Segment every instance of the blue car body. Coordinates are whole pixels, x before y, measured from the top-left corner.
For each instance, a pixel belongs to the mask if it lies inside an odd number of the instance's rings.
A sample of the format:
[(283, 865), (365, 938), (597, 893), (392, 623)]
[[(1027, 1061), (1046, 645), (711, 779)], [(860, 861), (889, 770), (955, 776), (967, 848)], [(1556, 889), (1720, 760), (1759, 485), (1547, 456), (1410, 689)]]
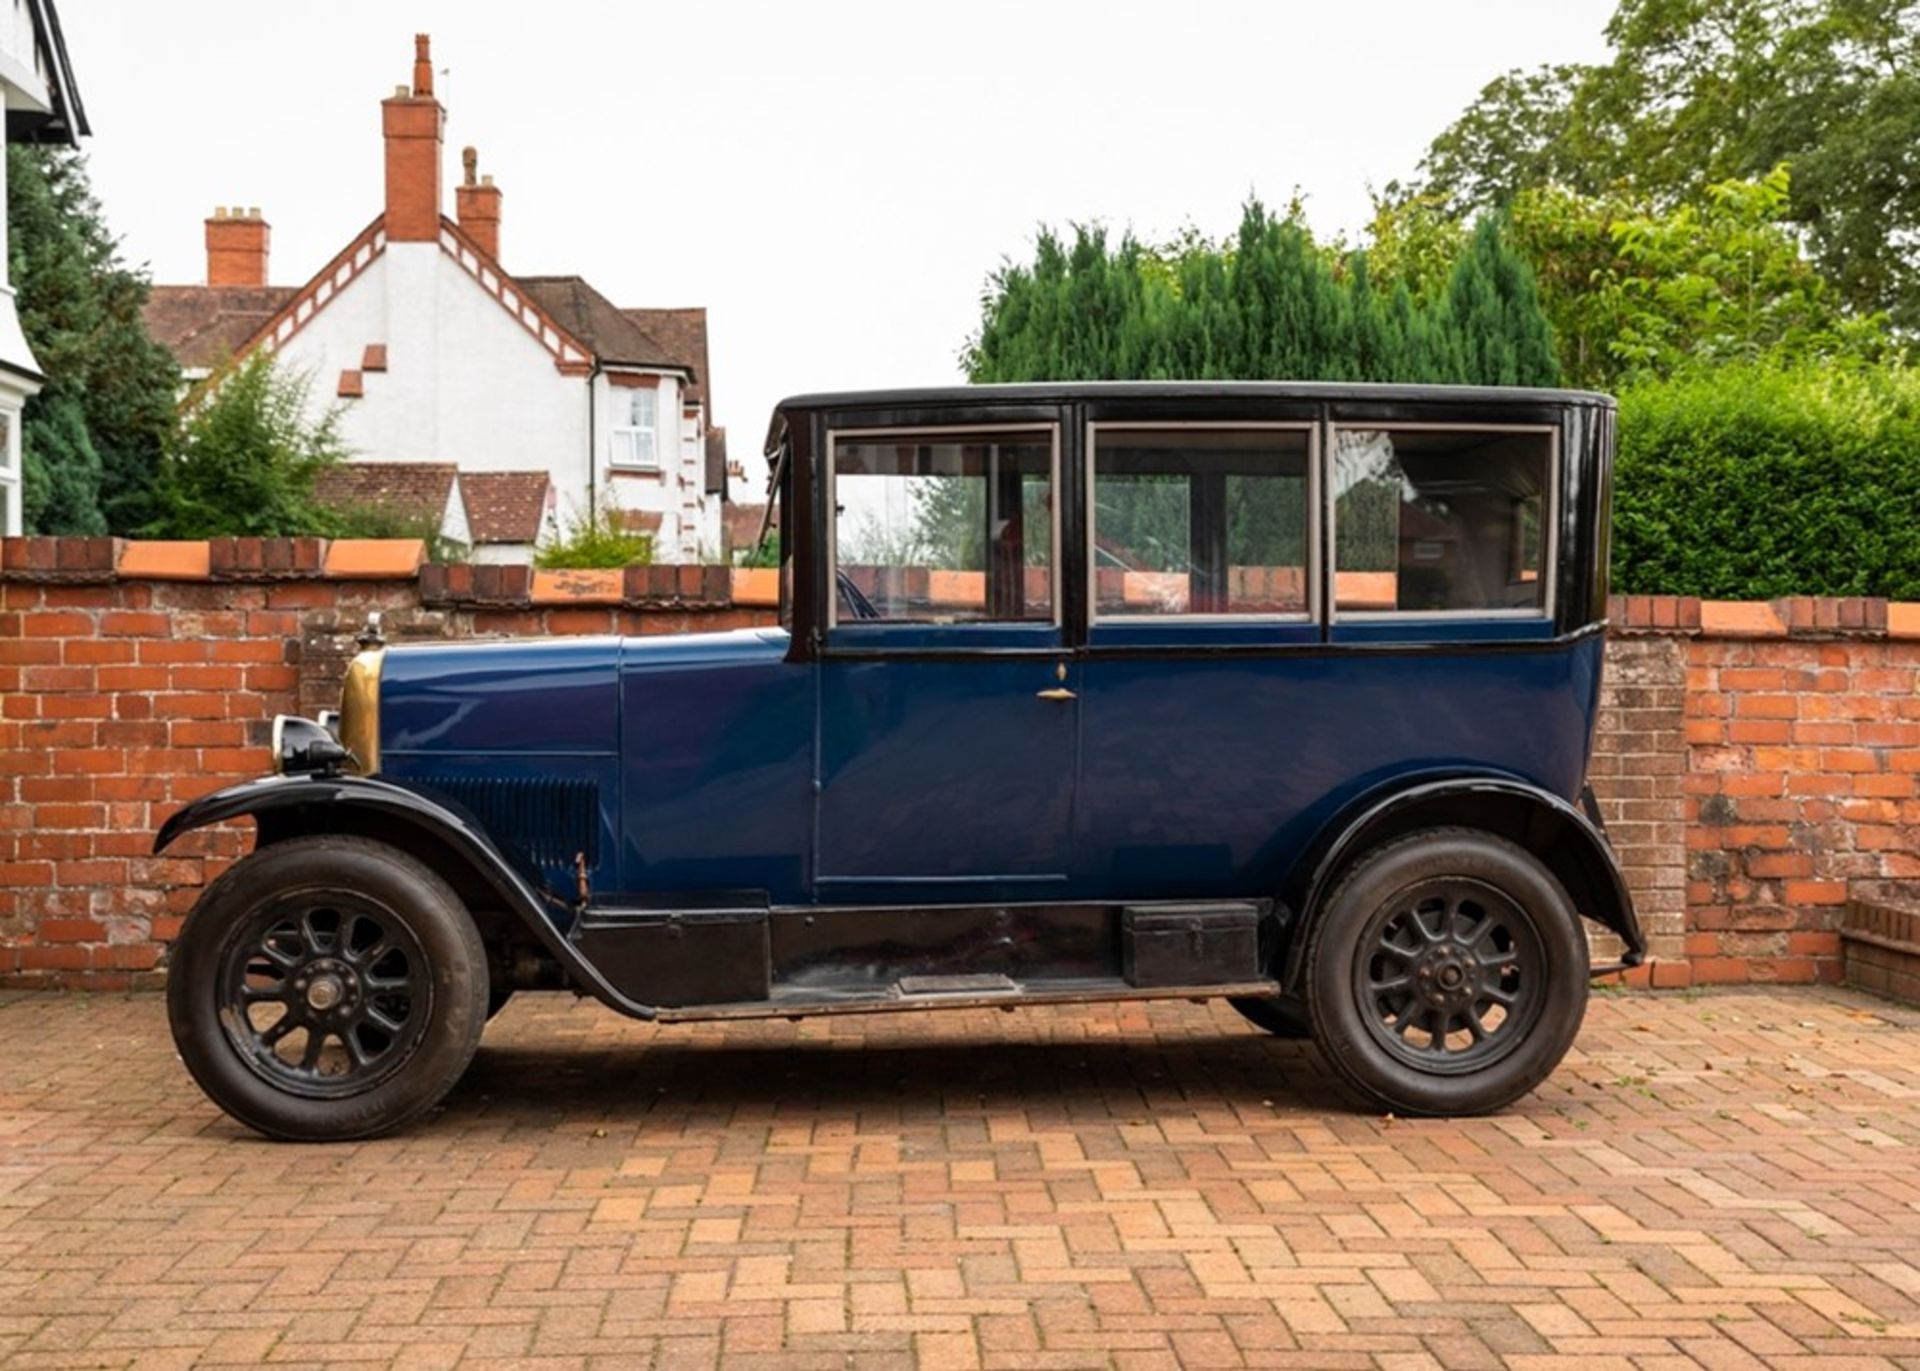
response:
[[(494, 910), (503, 966), (539, 963), (520, 983), (576, 984), (630, 1013), (668, 1016), (894, 1006), (911, 977), (958, 977), (985, 1002), (995, 976), (1019, 992), (1290, 994), (1302, 932), (1345, 857), (1396, 834), (1442, 823), (1484, 827), (1520, 842), (1549, 864), (1585, 914), (1618, 933), (1632, 963), (1645, 944), (1583, 787), (1601, 687), (1613, 407), (1604, 397), (1569, 392), (1199, 384), (1014, 387), (802, 397), (782, 405), (771, 434), (787, 588), (780, 627), (669, 637), (400, 645), (380, 652), (370, 739), (377, 775), (309, 772), (220, 793), (180, 814), (161, 836), (243, 812), (259, 817), (261, 842), (329, 826), (420, 834), (419, 846), (460, 867), (468, 902)], [(1303, 432), (1313, 468), (1306, 611), (1288, 615), (1101, 615), (1090, 608), (1101, 553), (1090, 530), (1087, 453), (1102, 426), (1244, 423)], [(953, 435), (970, 427), (1044, 433), (1056, 453), (1049, 498), (1055, 547), (1092, 547), (1092, 557), (1055, 556), (1049, 616), (1032, 622), (884, 622), (856, 614), (834, 556), (829, 454), (852, 433)], [(1344, 428), (1445, 432), (1477, 425), (1550, 433), (1556, 456), (1543, 555), (1511, 576), (1545, 578), (1538, 613), (1340, 614), (1326, 455)], [(1123, 909), (1180, 905), (1244, 911), (1259, 931), (1258, 958), (1225, 973), (1146, 986), (1132, 980)]]

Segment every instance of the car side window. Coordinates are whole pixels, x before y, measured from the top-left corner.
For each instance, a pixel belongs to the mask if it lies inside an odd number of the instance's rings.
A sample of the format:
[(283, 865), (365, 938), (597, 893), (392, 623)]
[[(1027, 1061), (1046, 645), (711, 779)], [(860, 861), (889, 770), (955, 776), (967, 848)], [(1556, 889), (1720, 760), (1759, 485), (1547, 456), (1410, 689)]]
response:
[(1202, 425), (1146, 427), (1097, 424), (1093, 432), (1092, 572), (1095, 617), (1224, 615), (1304, 618), (1309, 612), (1310, 474), (1314, 434), (1308, 425), (1276, 427)]
[(1056, 444), (1052, 428), (881, 434), (839, 433), (833, 437), (833, 535), (836, 622), (855, 620), (928, 623), (1050, 621), (1055, 617), (1054, 529)]
[(1337, 428), (1333, 442), (1332, 478), (1336, 554), (1335, 611), (1347, 618), (1396, 613), (1542, 616), (1548, 609), (1550, 541), (1555, 435), (1547, 429)]

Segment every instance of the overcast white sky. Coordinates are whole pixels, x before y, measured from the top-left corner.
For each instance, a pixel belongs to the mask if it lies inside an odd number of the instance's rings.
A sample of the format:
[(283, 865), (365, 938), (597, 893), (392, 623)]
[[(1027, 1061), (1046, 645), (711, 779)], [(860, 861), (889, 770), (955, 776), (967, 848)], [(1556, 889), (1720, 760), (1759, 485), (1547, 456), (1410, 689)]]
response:
[(301, 283), (379, 212), (383, 188), (378, 101), (410, 76), (413, 32), (430, 31), (447, 126), (448, 213), (460, 147), (472, 142), (504, 191), (502, 261), (513, 272), (582, 274), (620, 305), (709, 307), (715, 404), (735, 455), (753, 463), (772, 403), (794, 391), (953, 382), (986, 277), (1003, 258), (1026, 256), (1036, 225), (1096, 220), (1156, 239), (1191, 222), (1212, 236), (1230, 229), (1249, 190), (1276, 204), (1300, 188), (1317, 232), (1354, 231), (1367, 220), (1367, 188), (1410, 173), (1425, 145), (1494, 75), (1512, 66), (1599, 58), (1613, 0), (1344, 0), (1340, 3), (1156, 3), (973, 0), (963, 5), (705, 0), (521, 4), (447, 0), (186, 0), (65, 0), (60, 13), (95, 134), (88, 144), (95, 186), (128, 256), (164, 283), (204, 280), (202, 221), (215, 204), (260, 205), (271, 223), (274, 282)]

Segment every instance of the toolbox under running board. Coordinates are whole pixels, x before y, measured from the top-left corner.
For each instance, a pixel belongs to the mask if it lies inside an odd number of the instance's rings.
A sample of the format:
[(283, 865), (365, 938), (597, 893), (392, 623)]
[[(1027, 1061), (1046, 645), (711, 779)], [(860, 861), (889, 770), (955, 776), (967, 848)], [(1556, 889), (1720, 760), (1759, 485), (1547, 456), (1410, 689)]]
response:
[[(1267, 978), (1231, 983), (1138, 987), (1119, 979), (1036, 980), (1023, 983), (996, 976), (907, 977), (878, 992), (826, 992), (810, 987), (775, 987), (768, 999), (726, 1004), (698, 1005), (658, 1010), (660, 1022), (808, 1017), (814, 1015), (876, 1013), (947, 1008), (999, 1008), (1011, 1011), (1020, 1007), (1098, 1002), (1182, 999), (1200, 1001), (1218, 997), (1266, 998), (1279, 994), (1279, 983)], [(996, 982), (1001, 984), (931, 988), (913, 983), (937, 980), (949, 982)]]

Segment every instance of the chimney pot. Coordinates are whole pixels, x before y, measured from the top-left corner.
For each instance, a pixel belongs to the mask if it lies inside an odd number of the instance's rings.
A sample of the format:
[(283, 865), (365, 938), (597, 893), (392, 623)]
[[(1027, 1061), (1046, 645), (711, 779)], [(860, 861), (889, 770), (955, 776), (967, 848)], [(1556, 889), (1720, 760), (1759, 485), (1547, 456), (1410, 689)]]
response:
[(426, 34), (415, 34), (415, 54), (413, 78), (413, 94), (417, 97), (429, 97), (433, 95), (433, 76), (430, 57), (430, 36)]

